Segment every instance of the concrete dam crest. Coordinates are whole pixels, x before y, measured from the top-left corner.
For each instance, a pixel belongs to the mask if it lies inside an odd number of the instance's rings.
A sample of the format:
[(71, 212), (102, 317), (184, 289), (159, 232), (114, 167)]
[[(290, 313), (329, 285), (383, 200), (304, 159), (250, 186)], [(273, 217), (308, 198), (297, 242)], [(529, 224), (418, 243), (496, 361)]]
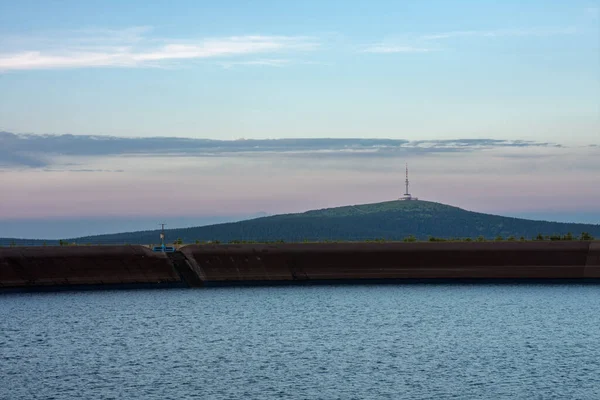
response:
[(580, 241), (534, 242), (348, 243), (245, 244), (195, 245), (185, 246), (172, 253), (154, 252), (143, 246), (104, 246), (20, 247), (0, 248), (0, 291), (81, 289), (194, 287), (238, 285), (344, 283), (399, 282), (501, 282), (505, 281), (576, 282), (600, 282), (600, 242)]

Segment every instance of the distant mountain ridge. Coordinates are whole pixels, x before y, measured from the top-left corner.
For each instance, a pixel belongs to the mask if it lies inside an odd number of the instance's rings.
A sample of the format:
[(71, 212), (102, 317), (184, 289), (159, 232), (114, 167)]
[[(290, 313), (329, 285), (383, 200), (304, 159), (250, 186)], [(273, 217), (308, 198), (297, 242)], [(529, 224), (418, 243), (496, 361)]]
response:
[[(419, 200), (420, 201), (394, 201), (329, 208), (298, 213), (269, 216), (236, 222), (225, 223), (199, 227), (166, 230), (167, 241), (171, 243), (179, 238), (185, 243), (212, 241), (228, 242), (233, 241), (323, 241), (328, 240), (355, 241), (381, 239), (390, 240), (401, 240), (412, 235), (421, 240), (426, 240), (431, 236), (439, 238), (476, 238), (482, 236), (489, 240), (499, 236), (531, 239), (537, 235), (564, 235), (568, 233), (579, 236), (583, 231), (600, 238), (600, 225), (541, 221), (536, 221), (474, 212), (443, 204)], [(83, 237), (66, 240), (70, 242), (99, 244), (106, 243), (150, 244), (159, 242), (159, 230), (154, 230)], [(1, 239), (0, 243), (6, 245), (8, 239)], [(47, 241), (49, 245), (57, 241)], [(38, 244), (44, 241), (34, 241)]]

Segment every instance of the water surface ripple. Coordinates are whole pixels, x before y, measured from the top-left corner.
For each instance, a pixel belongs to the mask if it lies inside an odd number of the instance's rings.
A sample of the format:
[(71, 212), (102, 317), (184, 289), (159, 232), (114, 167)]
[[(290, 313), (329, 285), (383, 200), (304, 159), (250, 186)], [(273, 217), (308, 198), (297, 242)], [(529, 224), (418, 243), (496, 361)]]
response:
[(75, 292), (0, 295), (0, 399), (7, 399), (264, 399), (268, 398), (297, 399), (600, 399), (600, 286), (582, 285), (368, 285), (352, 286), (281, 287)]

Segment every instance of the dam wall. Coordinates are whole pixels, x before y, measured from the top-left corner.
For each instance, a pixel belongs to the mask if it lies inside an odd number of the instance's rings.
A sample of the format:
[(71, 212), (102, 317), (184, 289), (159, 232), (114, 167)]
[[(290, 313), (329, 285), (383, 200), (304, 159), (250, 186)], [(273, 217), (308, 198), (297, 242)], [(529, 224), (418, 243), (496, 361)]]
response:
[(204, 285), (241, 284), (288, 282), (350, 281), (473, 280), (600, 280), (600, 243), (580, 241), (551, 242), (490, 242), (392, 243), (340, 243), (253, 245), (201, 245), (185, 246), (181, 250), (196, 270), (202, 271)]
[(45, 290), (150, 287), (195, 287), (210, 286), (347, 282), (477, 281), (553, 281), (600, 282), (600, 242), (577, 241), (551, 242), (498, 242), (384, 243), (333, 243), (188, 245), (173, 253), (154, 252), (143, 246), (0, 247), (0, 290)]
[(0, 289), (18, 288), (23, 289), (84, 288), (135, 287), (157, 287), (186, 286), (169, 257), (163, 253), (155, 253), (143, 246), (68, 246), (64, 247), (22, 247), (0, 248)]

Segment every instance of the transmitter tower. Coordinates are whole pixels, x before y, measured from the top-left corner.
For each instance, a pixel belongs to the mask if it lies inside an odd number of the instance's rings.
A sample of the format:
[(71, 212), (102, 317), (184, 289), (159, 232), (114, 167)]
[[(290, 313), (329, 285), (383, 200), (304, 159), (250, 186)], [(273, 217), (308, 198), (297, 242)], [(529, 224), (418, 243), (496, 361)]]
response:
[(418, 200), (418, 198), (416, 197), (411, 196), (409, 192), (409, 185), (408, 166), (406, 162), (405, 177), (405, 191), (404, 195), (398, 200), (405, 201)]

